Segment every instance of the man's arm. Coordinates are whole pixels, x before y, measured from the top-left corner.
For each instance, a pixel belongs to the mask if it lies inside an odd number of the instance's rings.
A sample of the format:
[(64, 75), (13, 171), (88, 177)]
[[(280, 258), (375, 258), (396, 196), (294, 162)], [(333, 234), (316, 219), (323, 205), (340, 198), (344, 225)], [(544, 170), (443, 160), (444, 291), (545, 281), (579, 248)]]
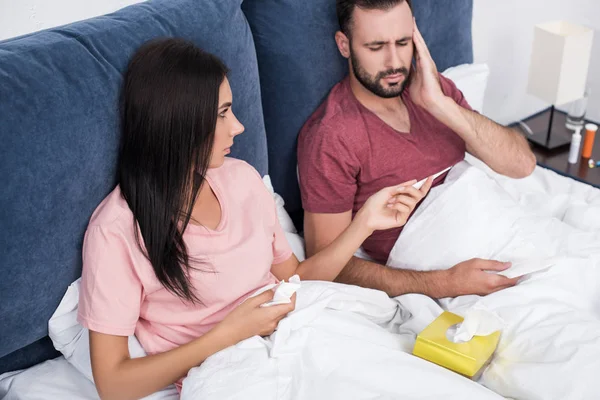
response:
[(475, 112), (464, 108), (459, 105), (450, 97), (444, 97), (438, 104), (429, 110), (432, 115), (459, 135), (466, 143), (467, 151), (484, 162), (496, 172), (514, 178), (523, 178), (529, 176), (533, 171), (536, 165), (536, 159), (523, 135), (512, 129), (502, 126)]
[[(445, 271), (420, 272), (395, 269), (356, 257), (352, 258), (335, 280), (336, 282), (360, 286), (384, 291), (392, 297), (407, 293), (422, 293), (434, 298), (445, 297), (443, 285)], [(346, 227), (350, 224), (352, 215), (351, 211), (337, 214), (318, 214), (306, 212), (304, 226), (305, 232), (307, 256), (310, 257), (323, 249), (335, 238), (339, 236)]]
[[(511, 265), (494, 261), (477, 259), (466, 261), (447, 270), (431, 271), (416, 271), (396, 269), (358, 258), (354, 256), (336, 278), (337, 282), (385, 291), (391, 297), (409, 293), (420, 293), (434, 298), (453, 297), (466, 294), (478, 294), (485, 295), (515, 285), (518, 279), (509, 279), (502, 276), (485, 272), (492, 270), (499, 271), (509, 268)], [(321, 214), (305, 212), (305, 220), (304, 224), (307, 256), (310, 257), (327, 246), (350, 224), (352, 216), (351, 211), (334, 214)]]
[(495, 171), (513, 178), (524, 178), (532, 173), (536, 164), (536, 160), (525, 138), (517, 132), (509, 128), (504, 127), (477, 113), (466, 109), (457, 104), (454, 100), (443, 93), (440, 83), (437, 68), (421, 35), (415, 23), (414, 27), (413, 40), (415, 46), (416, 68), (410, 91), (413, 102), (429, 111), (437, 119), (451, 129), (465, 141), (469, 152), (483, 161)]

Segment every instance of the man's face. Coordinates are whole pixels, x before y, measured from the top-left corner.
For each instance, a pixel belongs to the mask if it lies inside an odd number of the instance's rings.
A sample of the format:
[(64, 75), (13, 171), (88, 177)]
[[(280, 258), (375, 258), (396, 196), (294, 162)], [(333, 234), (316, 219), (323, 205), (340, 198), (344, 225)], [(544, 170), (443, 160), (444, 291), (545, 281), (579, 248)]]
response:
[(392, 98), (401, 95), (406, 85), (410, 81), (411, 69), (411, 63), (413, 56), (413, 15), (407, 3), (404, 2), (393, 8), (385, 11), (379, 10), (364, 10), (357, 7), (353, 13), (353, 20), (351, 26), (351, 34), (349, 47), (352, 70), (358, 81), (367, 89), (376, 95), (383, 98)]

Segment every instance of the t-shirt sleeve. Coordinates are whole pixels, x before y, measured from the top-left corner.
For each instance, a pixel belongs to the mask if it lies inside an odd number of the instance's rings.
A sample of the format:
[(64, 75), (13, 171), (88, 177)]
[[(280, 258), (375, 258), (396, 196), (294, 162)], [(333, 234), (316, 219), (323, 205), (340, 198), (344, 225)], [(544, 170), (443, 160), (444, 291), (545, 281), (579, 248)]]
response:
[(82, 325), (90, 330), (102, 333), (121, 336), (129, 336), (134, 334), (136, 325), (139, 318), (142, 295), (142, 285), (136, 273), (129, 251), (130, 242), (118, 234), (99, 226), (89, 227), (85, 235), (83, 247), (83, 264), (78, 311), (78, 320)]
[(273, 240), (272, 244), (273, 254), (273, 264), (279, 264), (286, 261), (290, 258), (292, 254), (292, 250), (288, 242), (285, 234), (278, 219), (274, 203), (273, 211), (275, 214), (275, 218)]
[(256, 198), (264, 199), (265, 205), (260, 208), (266, 210), (267, 215), (265, 216), (273, 228), (272, 246), (273, 254), (273, 260), (272, 264), (279, 264), (288, 260), (291, 256), (293, 252), (288, 242), (283, 229), (280, 223), (273, 194), (268, 190), (259, 173), (253, 167), (248, 164), (245, 165), (252, 171), (252, 182), (255, 182), (257, 190), (259, 194)]
[(360, 168), (358, 160), (350, 145), (345, 139), (341, 129), (317, 122), (304, 127), (299, 137), (298, 150), (298, 168), (302, 202), (305, 211), (316, 213), (342, 213), (353, 209), (355, 196), (357, 191), (357, 178)]
[(447, 96), (452, 98), (457, 104), (466, 109), (473, 111), (471, 106), (470, 106), (461, 90), (460, 91), (453, 81), (440, 74), (440, 82), (442, 89), (443, 93)]

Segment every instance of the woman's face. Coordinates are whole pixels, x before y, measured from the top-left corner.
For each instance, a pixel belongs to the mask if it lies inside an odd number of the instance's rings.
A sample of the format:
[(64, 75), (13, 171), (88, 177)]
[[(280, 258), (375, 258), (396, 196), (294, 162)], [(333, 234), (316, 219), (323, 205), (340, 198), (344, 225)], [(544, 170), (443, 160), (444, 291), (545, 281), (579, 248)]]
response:
[(232, 92), (227, 78), (225, 78), (220, 87), (219, 92), (218, 113), (211, 159), (209, 168), (219, 168), (224, 162), (225, 156), (229, 154), (235, 137), (244, 131), (244, 127), (237, 119), (233, 113), (231, 108), (232, 104)]

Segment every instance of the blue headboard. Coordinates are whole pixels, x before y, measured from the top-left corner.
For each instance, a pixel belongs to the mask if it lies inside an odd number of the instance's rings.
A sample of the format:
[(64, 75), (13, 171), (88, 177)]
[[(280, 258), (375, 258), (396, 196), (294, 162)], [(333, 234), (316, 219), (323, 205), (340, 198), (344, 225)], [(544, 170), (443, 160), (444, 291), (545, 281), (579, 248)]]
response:
[(0, 193), (0, 344), (0, 373), (30, 365), (56, 355), (46, 335), (48, 321), (70, 283), (81, 275), (81, 247), (84, 231), (93, 210), (115, 185), (115, 166), (118, 144), (117, 101), (122, 75), (131, 55), (144, 41), (161, 36), (178, 36), (189, 40), (221, 57), (231, 69), (229, 77), (234, 97), (234, 110), (247, 131), (237, 138), (232, 155), (250, 162), (264, 175), (267, 171), (267, 154), (256, 57), (252, 35), (240, 7), (241, 0), (155, 0), (126, 8), (114, 14), (6, 41), (0, 43), (0, 174), (3, 184)]
[[(259, 64), (263, 105), (268, 142), (270, 174), (275, 190), (285, 199), (287, 211), (292, 215), (297, 227), (301, 220), (301, 204), (296, 174), (296, 148), (297, 136), (303, 124), (326, 96), (331, 88), (347, 74), (347, 61), (338, 53), (333, 34), (339, 29), (335, 11), (335, 0), (245, 0), (242, 6), (253, 32)], [(452, 66), (473, 62), (471, 27), (473, 1), (469, 0), (442, 1), (438, 0), (413, 0), (414, 13), (418, 24), (440, 71)]]

